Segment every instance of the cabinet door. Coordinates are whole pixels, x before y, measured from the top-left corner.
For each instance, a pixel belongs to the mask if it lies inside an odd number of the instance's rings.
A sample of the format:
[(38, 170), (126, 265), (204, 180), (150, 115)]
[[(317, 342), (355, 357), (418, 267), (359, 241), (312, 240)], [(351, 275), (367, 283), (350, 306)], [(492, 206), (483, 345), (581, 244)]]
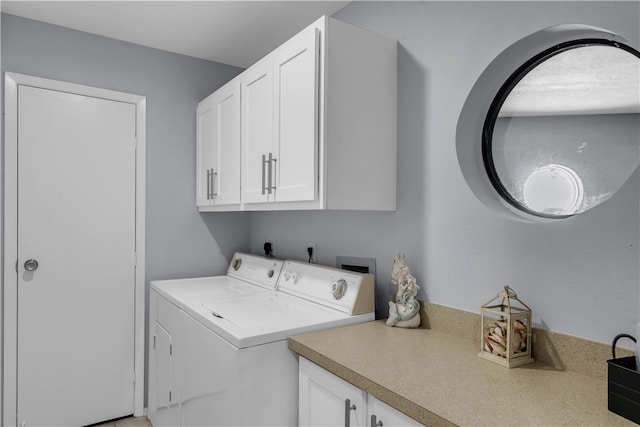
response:
[(276, 202), (316, 200), (318, 189), (318, 108), (319, 44), (319, 31), (314, 27), (309, 27), (288, 41), (274, 52), (275, 98), (275, 127), (274, 131), (276, 164)]
[(240, 85), (239, 80), (234, 80), (215, 93), (214, 100), (215, 115), (213, 140), (214, 150), (214, 170), (211, 178), (213, 182), (213, 205), (221, 205), (240, 204), (240, 198), (240, 103)]
[(212, 204), (211, 174), (214, 167), (214, 131), (215, 115), (213, 94), (211, 96), (200, 102), (197, 108), (197, 177), (196, 181), (197, 191), (197, 206), (208, 206)]
[(154, 375), (156, 380), (156, 387), (155, 391), (157, 408), (170, 408), (173, 396), (171, 388), (172, 378), (172, 343), (171, 336), (160, 324), (156, 322), (155, 327), (155, 345), (154, 350), (156, 362)]
[(273, 176), (267, 176), (275, 166), (273, 161), (268, 161), (274, 157), (273, 146), (273, 58), (269, 56), (243, 73), (241, 77), (241, 112), (242, 166), (242, 202), (247, 203), (260, 203), (272, 201), (273, 190), (269, 186), (271, 179), (271, 186), (275, 185), (273, 181)]
[(367, 409), (369, 425), (372, 427), (408, 427), (421, 426), (423, 425), (411, 418), (388, 405), (371, 395), (368, 395), (367, 400)]
[(299, 426), (365, 426), (366, 404), (366, 396), (365, 392), (301, 357), (299, 367), (300, 371), (299, 380)]
[(167, 427), (180, 425), (180, 395), (179, 391), (180, 373), (178, 343), (181, 332), (181, 310), (159, 295), (152, 289), (149, 298), (150, 315), (149, 320), (149, 335), (150, 339), (148, 357), (148, 416), (154, 427)]
[(197, 113), (198, 123), (198, 179), (197, 196), (198, 206), (220, 206), (236, 204), (240, 204), (240, 85), (238, 80), (233, 80), (214, 93), (199, 104)]
[(180, 416), (176, 382), (174, 368), (172, 335), (156, 321), (153, 326), (154, 340), (153, 347), (150, 351), (150, 356), (153, 357), (154, 363), (150, 364), (149, 373), (149, 383), (150, 387), (149, 394), (149, 416), (154, 425), (159, 427), (179, 425)]

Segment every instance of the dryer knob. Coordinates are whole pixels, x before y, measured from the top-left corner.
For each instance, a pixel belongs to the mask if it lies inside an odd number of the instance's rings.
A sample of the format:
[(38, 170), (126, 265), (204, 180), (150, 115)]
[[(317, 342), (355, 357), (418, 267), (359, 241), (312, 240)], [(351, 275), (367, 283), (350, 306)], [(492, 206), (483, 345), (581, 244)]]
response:
[(346, 294), (347, 288), (347, 282), (343, 279), (341, 279), (332, 285), (332, 292), (333, 296), (336, 300), (340, 300)]
[(232, 268), (237, 271), (240, 267), (242, 263), (242, 262), (241, 258), (236, 258), (238, 259), (234, 259), (232, 263)]
[(267, 274), (269, 278), (272, 278), (274, 274), (274, 270), (269, 270)]

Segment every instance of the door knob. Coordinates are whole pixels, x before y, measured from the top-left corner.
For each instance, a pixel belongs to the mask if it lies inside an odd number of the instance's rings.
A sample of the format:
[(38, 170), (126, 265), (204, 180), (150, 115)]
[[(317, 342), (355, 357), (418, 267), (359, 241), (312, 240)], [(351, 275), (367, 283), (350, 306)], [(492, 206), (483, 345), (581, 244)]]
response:
[(37, 261), (33, 259), (28, 259), (30, 260), (25, 261), (24, 266), (25, 270), (28, 271), (35, 271), (38, 267), (39, 265)]

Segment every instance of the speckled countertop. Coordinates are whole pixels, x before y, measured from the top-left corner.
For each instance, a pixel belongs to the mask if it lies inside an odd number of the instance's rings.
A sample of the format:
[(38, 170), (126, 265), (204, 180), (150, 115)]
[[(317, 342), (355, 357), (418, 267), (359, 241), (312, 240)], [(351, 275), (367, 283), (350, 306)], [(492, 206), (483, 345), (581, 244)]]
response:
[(295, 336), (288, 341), (290, 349), (424, 424), (430, 426), (450, 425), (471, 426), (610, 426), (637, 425), (607, 410), (607, 383), (604, 379), (566, 370), (561, 370), (539, 362), (511, 369), (500, 366), (477, 356), (477, 346), (470, 340), (438, 330), (428, 329), (404, 329), (387, 327), (383, 320)]

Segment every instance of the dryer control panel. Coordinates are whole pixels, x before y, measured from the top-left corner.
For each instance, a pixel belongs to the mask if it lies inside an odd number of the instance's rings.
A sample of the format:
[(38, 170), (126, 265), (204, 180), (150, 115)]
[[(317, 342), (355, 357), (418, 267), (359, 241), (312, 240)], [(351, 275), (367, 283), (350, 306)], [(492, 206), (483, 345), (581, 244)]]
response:
[(277, 285), (278, 290), (340, 311), (352, 315), (373, 312), (375, 308), (374, 292), (375, 283), (373, 274), (363, 274), (331, 267), (291, 260), (285, 260)]

